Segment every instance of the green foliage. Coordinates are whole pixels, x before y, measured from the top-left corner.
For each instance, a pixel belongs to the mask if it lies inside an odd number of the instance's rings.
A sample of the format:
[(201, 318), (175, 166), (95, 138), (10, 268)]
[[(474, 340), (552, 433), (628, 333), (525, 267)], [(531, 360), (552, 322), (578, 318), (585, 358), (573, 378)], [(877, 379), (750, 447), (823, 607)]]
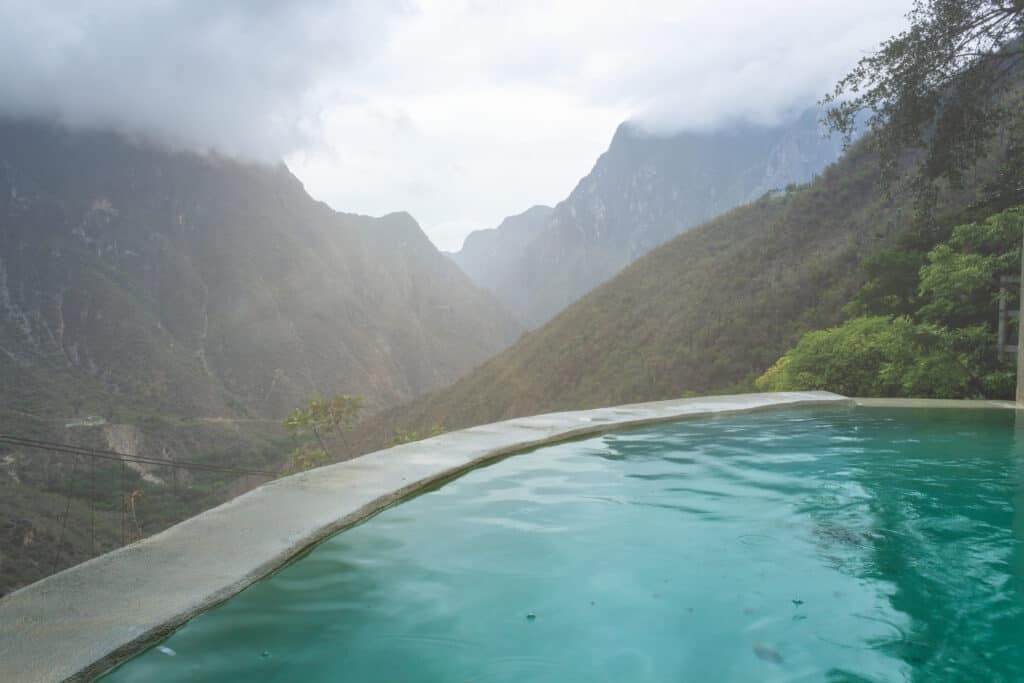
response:
[(917, 324), (905, 317), (872, 316), (856, 318), (839, 327), (808, 333), (756, 382), (758, 388), (765, 391), (824, 389), (855, 396), (896, 396), (945, 397), (964, 396), (970, 380), (967, 359), (957, 352), (952, 334), (940, 327), (926, 323)]
[(919, 294), (924, 303), (919, 312), (922, 319), (957, 327), (993, 321), (997, 313), (997, 295), (999, 276), (1017, 274), (1020, 268), (1022, 230), (1024, 226), (1024, 208), (1016, 208), (992, 216), (983, 222), (957, 226), (948, 242), (937, 246), (928, 253), (926, 265), (921, 268)]
[(927, 205), (935, 195), (934, 180), (944, 178), (958, 183), (965, 172), (990, 151), (990, 143), (997, 132), (1015, 131), (1020, 119), (1019, 103), (1013, 91), (1018, 81), (1022, 52), (1020, 40), (1024, 29), (1024, 4), (1017, 0), (916, 0), (908, 16), (909, 28), (883, 42), (878, 51), (863, 58), (823, 100), (832, 107), (827, 114), (828, 126), (850, 138), (859, 126), (861, 113), (867, 111), (872, 143), (879, 152), (884, 174), (889, 182), (896, 182), (907, 150), (923, 150), (915, 178), (920, 197)]
[[(965, 180), (965, 189), (940, 194), (934, 230), (918, 231), (912, 216), (912, 197), (901, 191), (888, 196), (877, 182), (877, 159), (862, 145), (856, 145), (809, 186), (772, 200), (765, 198), (733, 210), (670, 241), (642, 257), (519, 342), (446, 389), (365, 420), (349, 438), (358, 452), (374, 450), (393, 443), (396, 427), (421, 434), (440, 421), (453, 429), (524, 415), (678, 397), (686, 391), (701, 395), (727, 390), (751, 390), (747, 377), (761, 375), (809, 331), (835, 327), (852, 316), (914, 317), (920, 306), (918, 271), (935, 245), (950, 238), (952, 226), (973, 221), (1006, 208), (1000, 193), (996, 204), (981, 203), (981, 187), (995, 181), (992, 168), (983, 168)], [(995, 332), (990, 332), (984, 345), (969, 350), (967, 363), (975, 363), (973, 353), (988, 354), (987, 366), (971, 371), (981, 388), (969, 391), (990, 396), (1007, 396), (998, 386), (1007, 369), (995, 359)], [(874, 273), (879, 281), (869, 310), (854, 310), (850, 303), (873, 276), (860, 267), (866, 258), (886, 250), (902, 250)], [(1020, 175), (1001, 177), (1000, 183), (1019, 184)]]
[(761, 390), (826, 389), (854, 396), (901, 396), (958, 398), (982, 396), (1003, 397), (1012, 396), (1016, 373), (994, 352), (996, 304), (999, 276), (1016, 273), (1020, 267), (1024, 209), (1015, 207), (982, 221), (954, 227), (951, 238), (929, 250), (919, 271), (909, 269), (922, 255), (904, 251), (890, 250), (864, 262), (870, 277), (848, 310), (881, 314), (856, 317), (837, 327), (808, 333), (755, 382)]
[(291, 471), (303, 471), (324, 465), (328, 463), (330, 459), (328, 452), (322, 448), (318, 448), (312, 447), (308, 444), (304, 444), (294, 449), (289, 455), (290, 465)]
[[(122, 541), (155, 534), (175, 523), (221, 503), (270, 479), (266, 476), (145, 465), (146, 475), (117, 461), (6, 446), (0, 448), (5, 475), (0, 482), (0, 594), (121, 545)], [(229, 467), (276, 471), (282, 464), (287, 445), (278, 421), (233, 423), (177, 420), (147, 421), (140, 418), (135, 422), (161, 425), (159, 431), (144, 430), (141, 454)], [(109, 448), (103, 427), (64, 429), (64, 419), (50, 422), (0, 412), (0, 431), (88, 447)], [(133, 513), (122, 527), (125, 497), (133, 493)], [(11, 521), (31, 536), (11, 538)]]
[(324, 399), (318, 394), (309, 399), (304, 407), (297, 408), (283, 421), (283, 425), (290, 434), (299, 436), (307, 434), (322, 435), (341, 432), (350, 428), (358, 418), (364, 399), (360, 396), (339, 395), (329, 399)]
[(343, 433), (351, 429), (358, 419), (363, 406), (363, 396), (340, 395), (327, 399), (315, 394), (304, 406), (296, 409), (283, 421), (283, 425), (290, 435), (294, 437), (307, 439), (312, 436), (316, 443), (315, 448), (307, 442), (296, 448), (290, 455), (293, 470), (305, 470), (327, 463), (330, 459), (331, 451), (324, 440), (334, 436), (343, 437)]
[(860, 265), (868, 279), (846, 310), (853, 315), (878, 315), (882, 314), (909, 315), (918, 308), (918, 292), (919, 282), (918, 271), (925, 262), (924, 256), (921, 252), (895, 248), (883, 250), (864, 259)]
[(1016, 259), (1016, 249), (1019, 245), (1024, 227), (1024, 207), (1014, 207), (988, 217), (985, 221), (966, 224), (954, 227), (948, 244), (959, 250), (1002, 257), (1004, 264), (1007, 268), (1018, 268), (1020, 264)]
[(447, 429), (441, 424), (435, 424), (430, 428), (429, 433), (421, 436), (419, 432), (415, 430), (409, 430), (397, 429), (391, 441), (391, 445), (399, 445), (416, 441), (446, 433)]
[(992, 309), (991, 291), (999, 265), (991, 258), (978, 254), (955, 252), (949, 245), (943, 244), (935, 248), (928, 256), (929, 263), (921, 269), (920, 294), (930, 301), (919, 310), (920, 316), (926, 320), (939, 321), (975, 317), (979, 311)]

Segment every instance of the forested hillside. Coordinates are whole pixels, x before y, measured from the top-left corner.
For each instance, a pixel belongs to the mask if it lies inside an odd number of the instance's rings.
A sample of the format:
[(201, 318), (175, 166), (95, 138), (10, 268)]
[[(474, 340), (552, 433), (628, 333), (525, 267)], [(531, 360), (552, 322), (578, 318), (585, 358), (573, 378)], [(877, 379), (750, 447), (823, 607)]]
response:
[(1014, 207), (982, 221), (955, 226), (950, 238), (929, 248), (909, 240), (866, 259), (863, 264), (868, 280), (845, 310), (855, 316), (839, 327), (809, 332), (756, 382), (759, 389), (773, 391), (825, 389), (849, 395), (936, 398), (1014, 398), (1016, 381), (1016, 352), (1008, 352), (1017, 338), (1017, 320), (1007, 313), (1020, 310), (1018, 281), (1021, 270), (1021, 241), (1024, 230), (1024, 207)]
[(754, 390), (754, 381), (807, 331), (832, 326), (844, 319), (844, 306), (854, 298), (867, 276), (861, 266), (865, 258), (906, 240), (932, 244), (948, 236), (953, 224), (982, 218), (1014, 202), (1013, 194), (994, 192), (995, 162), (985, 164), (959, 189), (945, 188), (930, 220), (916, 215), (910, 195), (888, 195), (878, 183), (878, 161), (866, 144), (859, 144), (815, 182), (778, 195), (767, 195), (684, 234), (643, 257), (539, 329), (452, 386), (366, 423), (359, 437), (363, 450), (385, 445), (396, 431), (424, 433), (435, 425), (450, 429), (521, 415), (737, 389)]

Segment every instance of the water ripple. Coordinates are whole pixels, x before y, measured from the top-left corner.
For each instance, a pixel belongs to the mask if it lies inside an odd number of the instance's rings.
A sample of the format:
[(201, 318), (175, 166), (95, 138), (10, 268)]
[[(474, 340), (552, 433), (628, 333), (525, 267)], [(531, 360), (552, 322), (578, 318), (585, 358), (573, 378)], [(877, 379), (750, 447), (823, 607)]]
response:
[(191, 622), (164, 642), (175, 657), (152, 650), (110, 674), (108, 680), (455, 682), (670, 681), (831, 680), (1024, 681), (1024, 459), (1010, 411), (925, 412), (844, 409), (756, 414), (640, 428), (547, 447), (469, 473), (454, 482), (383, 513), (323, 543), (302, 559)]

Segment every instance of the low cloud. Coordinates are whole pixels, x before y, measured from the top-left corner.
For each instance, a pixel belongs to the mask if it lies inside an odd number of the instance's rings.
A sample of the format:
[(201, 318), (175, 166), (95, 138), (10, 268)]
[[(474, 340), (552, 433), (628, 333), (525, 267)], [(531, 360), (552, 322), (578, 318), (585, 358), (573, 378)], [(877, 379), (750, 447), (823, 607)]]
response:
[(83, 3), (79, 0), (0, 0), (0, 114), (46, 118), (75, 127), (109, 127), (172, 145), (216, 149), (225, 153), (273, 161), (315, 137), (316, 113), (333, 103), (328, 83), (338, 75), (354, 68), (401, 16), (400, 7), (388, 2), (233, 0), (200, 1), (168, 0), (97, 0)]
[(911, 0), (798, 0), (710, 2), (703, 0), (608, 0), (495, 2), (423, 0), (240, 0), (32, 1), (0, 0), (0, 113), (46, 117), (77, 126), (111, 127), (171, 144), (267, 160), (285, 159), (314, 196), (342, 210), (376, 214), (405, 209), (416, 217), (439, 246), (455, 250), (468, 229), (494, 227), (506, 215), (563, 198), (606, 147), (617, 123), (629, 118), (656, 132), (711, 127), (742, 119), (769, 123), (809, 106), (865, 54), (901, 27)]
[(637, 0), (628, 7), (615, 0), (589, 0), (585, 3), (559, 4), (547, 8), (509, 12), (477, 9), (468, 14), (482, 28), (473, 35), (486, 35), (486, 45), (477, 49), (489, 77), (499, 82), (518, 82), (576, 93), (595, 106), (616, 106), (630, 111), (630, 117), (666, 132), (714, 127), (741, 120), (771, 124), (796, 113), (817, 101), (858, 59), (877, 48), (880, 41), (901, 29), (911, 0), (867, 0), (852, 4), (845, 0), (733, 0), (727, 4), (694, 0)]

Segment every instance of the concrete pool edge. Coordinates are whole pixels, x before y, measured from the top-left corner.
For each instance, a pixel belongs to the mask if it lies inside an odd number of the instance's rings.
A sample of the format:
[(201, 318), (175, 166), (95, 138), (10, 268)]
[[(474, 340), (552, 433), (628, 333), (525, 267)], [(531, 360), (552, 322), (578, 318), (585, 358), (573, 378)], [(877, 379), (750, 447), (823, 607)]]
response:
[[(380, 451), (335, 465), (277, 480), (147, 539), (59, 573), (0, 599), (0, 680), (89, 680), (137, 653), (199, 614), (225, 600), (287, 563), (319, 541), (435, 483), (512, 454), (577, 437), (653, 423), (766, 410), (837, 405), (872, 405), (826, 392), (795, 392), (695, 398), (541, 415), (483, 425)], [(888, 407), (947, 407), (904, 400)], [(992, 408), (1014, 407), (1012, 403), (986, 402)]]
[(967, 409), (1015, 409), (1019, 407), (1014, 401), (994, 400), (930, 399), (906, 398), (854, 398), (852, 402), (861, 407), (924, 409), (946, 408)]

